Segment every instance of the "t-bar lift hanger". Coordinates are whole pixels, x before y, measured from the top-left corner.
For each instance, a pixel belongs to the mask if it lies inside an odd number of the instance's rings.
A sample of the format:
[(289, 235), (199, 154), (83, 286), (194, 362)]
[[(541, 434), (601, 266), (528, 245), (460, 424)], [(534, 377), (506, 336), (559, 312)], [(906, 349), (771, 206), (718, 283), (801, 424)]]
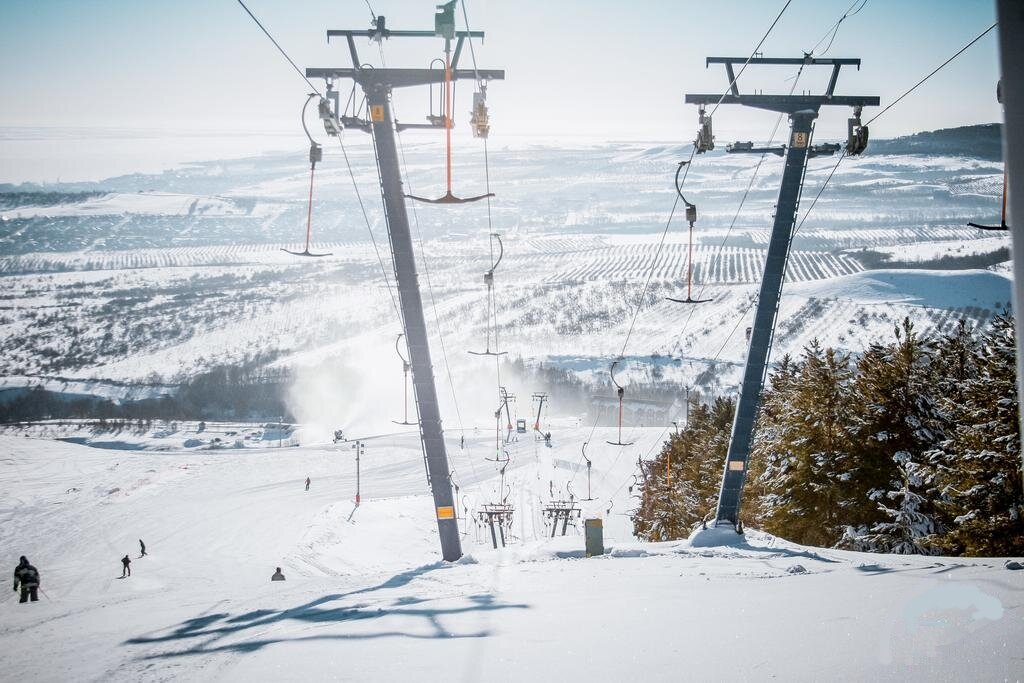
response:
[(625, 446), (632, 445), (633, 442), (622, 442), (622, 419), (623, 413), (624, 387), (618, 383), (615, 377), (615, 369), (620, 361), (615, 359), (612, 363), (609, 370), (611, 379), (617, 390), (618, 404), (618, 436), (616, 442), (607, 441), (610, 445)]
[[(310, 182), (307, 212), (307, 222), (304, 251), (300, 252), (282, 249), (286, 252), (297, 256), (316, 257), (327, 256), (331, 253), (310, 253), (311, 220), (313, 195), (313, 187), (316, 164), (322, 160), (323, 156), (322, 148), (312, 137), (305, 122), (306, 111), (310, 102), (321, 95), (311, 92), (303, 106), (301, 116), (302, 127), (310, 142), (309, 158), (310, 162)], [(321, 116), (323, 112), (323, 105), (326, 101), (321, 98)]]
[(418, 423), (414, 422), (410, 422), (408, 418), (408, 399), (409, 373), (411, 369), (410, 363), (402, 353), (400, 347), (401, 341), (405, 333), (399, 333), (396, 339), (395, 348), (397, 354), (402, 361), (404, 377), (404, 399), (403, 403), (404, 409), (404, 416), (403, 421), (392, 420), (395, 424), (406, 425), (414, 425)]

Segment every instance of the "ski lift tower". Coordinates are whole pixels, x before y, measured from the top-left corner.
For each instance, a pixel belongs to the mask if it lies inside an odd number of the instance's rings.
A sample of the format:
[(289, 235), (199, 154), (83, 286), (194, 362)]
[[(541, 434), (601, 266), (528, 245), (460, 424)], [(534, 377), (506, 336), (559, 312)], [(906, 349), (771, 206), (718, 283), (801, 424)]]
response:
[(356, 37), (377, 41), (401, 38), (444, 38), (447, 47), (455, 40), (455, 48), (450, 67), (450, 80), (477, 79), (484, 81), (504, 78), (504, 70), (459, 69), (458, 65), (465, 39), (484, 38), (483, 31), (454, 31), (454, 23), (438, 22), (437, 31), (393, 30), (386, 28), (384, 17), (378, 16), (372, 28), (359, 30), (327, 30), (327, 39), (342, 38), (346, 40), (352, 68), (306, 68), (306, 78), (323, 78), (330, 87), (337, 79), (351, 79), (361, 87), (367, 99), (370, 121), (351, 121), (351, 127), (370, 131), (374, 142), (400, 304), (412, 369), (414, 392), (420, 418), (421, 439), (433, 496), (443, 558), (447, 561), (456, 561), (462, 554), (431, 358), (396, 144), (394, 115), (391, 104), (392, 89), (444, 83), (446, 76), (446, 69), (412, 68), (377, 68), (362, 64), (357, 52)]
[[(867, 144), (867, 128), (859, 123), (862, 106), (879, 106), (879, 96), (836, 96), (834, 92), (841, 66), (860, 66), (860, 59), (816, 58), (806, 55), (800, 58), (728, 57), (708, 57), (705, 64), (724, 64), (729, 82), (729, 91), (725, 94), (686, 94), (685, 103), (699, 105), (705, 130), (710, 131), (710, 116), (705, 124), (703, 113), (706, 105), (737, 104), (789, 114), (791, 133), (757, 305), (753, 327), (751, 331), (744, 373), (721, 484), (715, 526), (731, 525), (741, 532), (739, 513), (754, 425), (764, 381), (791, 240), (815, 121), (822, 105), (853, 106), (855, 116), (848, 121), (847, 155), (859, 154)], [(763, 65), (832, 66), (832, 73), (825, 93), (820, 95), (740, 94), (733, 69), (736, 64)]]

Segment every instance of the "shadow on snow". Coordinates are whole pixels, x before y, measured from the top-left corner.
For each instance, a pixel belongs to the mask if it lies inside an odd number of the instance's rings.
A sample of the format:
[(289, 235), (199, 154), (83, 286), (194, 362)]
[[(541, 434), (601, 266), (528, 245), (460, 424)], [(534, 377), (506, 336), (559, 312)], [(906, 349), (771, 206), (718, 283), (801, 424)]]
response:
[[(400, 595), (387, 606), (370, 606), (366, 604), (331, 605), (347, 598), (405, 586), (421, 575), (448, 567), (443, 563), (433, 563), (398, 574), (379, 584), (343, 593), (326, 595), (296, 607), (284, 610), (260, 609), (236, 615), (225, 613), (208, 614), (185, 620), (171, 631), (135, 637), (124, 641), (122, 645), (140, 645), (162, 643), (184, 643), (185, 648), (146, 655), (140, 659), (160, 659), (225, 652), (252, 653), (275, 643), (323, 640), (356, 640), (389, 637), (458, 639), (488, 637), (489, 630), (455, 633), (445, 628), (439, 619), (444, 616), (509, 609), (526, 609), (529, 605), (498, 602), (492, 594), (446, 597), (450, 600), (463, 600), (466, 604), (443, 608), (418, 606), (431, 600)], [(288, 621), (303, 622), (312, 625), (397, 617), (420, 617), (431, 626), (433, 632), (419, 633), (397, 630), (384, 630), (360, 633), (336, 633), (306, 636), (266, 637), (266, 627)], [(253, 638), (217, 645), (219, 640), (237, 635), (244, 636), (258, 628), (262, 629), (253, 634)]]

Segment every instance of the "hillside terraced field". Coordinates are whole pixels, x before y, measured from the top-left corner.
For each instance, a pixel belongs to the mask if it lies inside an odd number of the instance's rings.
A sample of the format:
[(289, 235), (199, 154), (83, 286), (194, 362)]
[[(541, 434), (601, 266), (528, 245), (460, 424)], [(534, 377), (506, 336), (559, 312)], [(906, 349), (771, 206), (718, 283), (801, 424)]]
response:
[[(351, 154), (375, 243), (371, 242), (349, 179), (329, 151), (314, 208), (315, 250), (331, 254), (321, 259), (300, 259), (283, 252), (303, 237), (305, 204), (301, 157), (281, 156), (193, 165), (183, 171), (53, 188), (46, 193), (8, 195), (0, 205), (0, 336), (6, 349), (0, 368), (5, 377), (54, 376), (128, 381), (185, 376), (259, 352), (281, 365), (319, 364), (392, 347), (398, 324), (387, 233), (376, 197), (375, 172), (366, 142), (354, 142)], [(513, 357), (591, 368), (580, 376), (600, 376), (631, 328), (628, 355), (663, 354), (683, 361), (665, 368), (664, 378), (728, 390), (737, 380), (765, 254), (781, 163), (765, 161), (741, 211), (738, 204), (757, 159), (712, 153), (693, 167), (687, 187), (701, 207), (692, 250), (692, 293), (710, 302), (695, 307), (666, 302), (665, 297), (685, 296), (690, 254), (685, 222), (677, 216), (663, 240), (662, 232), (673, 201), (670, 178), (679, 146), (624, 144), (573, 149), (505, 148), (492, 152), (492, 224), (484, 204), (442, 208), (409, 204), (436, 366), (470, 382), (482, 366), (465, 352), (484, 345), (489, 329), (483, 275), (491, 263), (489, 229), (502, 234), (505, 255), (495, 274), (497, 337), (490, 340)], [(858, 352), (870, 342), (888, 338), (894, 322), (908, 315), (925, 331), (963, 318), (982, 325), (1010, 300), (1006, 277), (980, 279), (963, 270), (965, 300), (907, 296), (898, 277), (887, 284), (882, 299), (865, 302), (844, 293), (888, 257), (926, 268), (947, 256), (998, 257), (1008, 240), (965, 227), (969, 220), (991, 221), (997, 212), (1002, 169), (990, 162), (952, 157), (868, 156), (843, 165), (794, 238), (776, 337), (776, 354), (797, 352), (812, 339)], [(406, 186), (427, 192), (436, 184), (436, 145), (408, 145)], [(457, 171), (470, 189), (482, 173), (481, 158), (467, 153)], [(832, 163), (816, 159), (809, 170), (806, 192), (816, 192)], [(384, 351), (369, 355), (385, 366), (396, 361)]]

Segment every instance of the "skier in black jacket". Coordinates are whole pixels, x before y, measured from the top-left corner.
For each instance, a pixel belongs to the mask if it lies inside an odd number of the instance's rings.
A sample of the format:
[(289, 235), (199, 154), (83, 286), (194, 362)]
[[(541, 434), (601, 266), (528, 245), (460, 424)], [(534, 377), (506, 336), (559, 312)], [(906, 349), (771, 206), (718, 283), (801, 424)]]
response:
[(122, 579), (126, 576), (126, 575), (130, 577), (131, 573), (130, 565), (131, 561), (127, 553), (121, 560), (123, 567)]
[(37, 592), (40, 584), (40, 579), (38, 570), (33, 566), (29, 562), (25, 556), (21, 556), (20, 561), (14, 572), (14, 589), (17, 593), (20, 583), (21, 594), (19, 602), (24, 603), (30, 600), (34, 602), (38, 600)]

